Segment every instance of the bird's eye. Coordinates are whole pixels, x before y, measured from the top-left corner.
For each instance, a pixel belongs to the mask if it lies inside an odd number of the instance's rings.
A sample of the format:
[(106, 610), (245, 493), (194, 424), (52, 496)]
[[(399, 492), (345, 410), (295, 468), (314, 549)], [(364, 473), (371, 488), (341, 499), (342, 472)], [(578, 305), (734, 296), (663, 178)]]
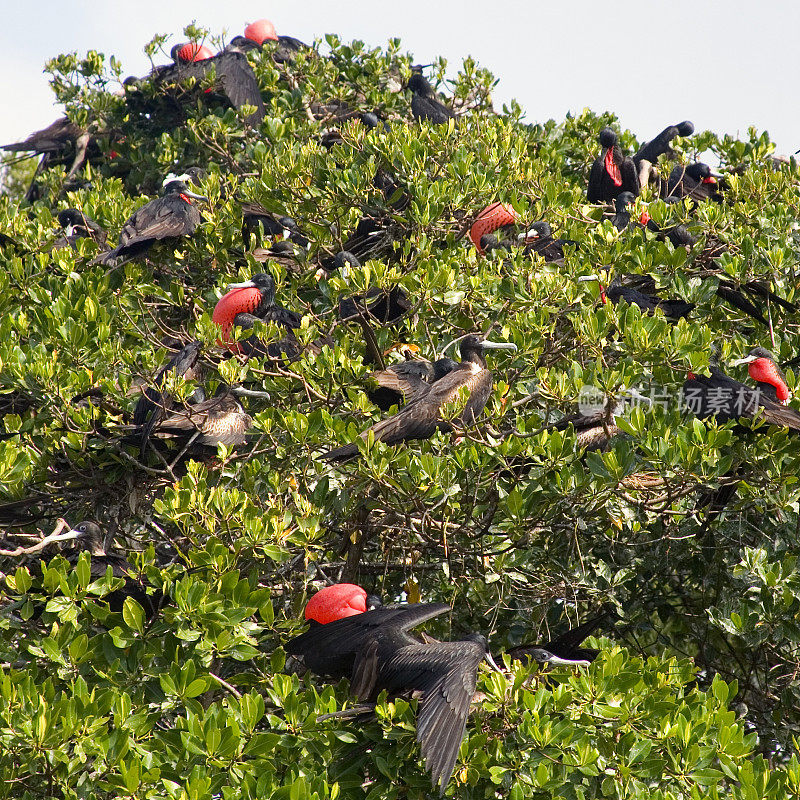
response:
[(82, 532), (86, 532), (86, 528), (85, 524), (82, 524), (78, 526), (78, 530)]

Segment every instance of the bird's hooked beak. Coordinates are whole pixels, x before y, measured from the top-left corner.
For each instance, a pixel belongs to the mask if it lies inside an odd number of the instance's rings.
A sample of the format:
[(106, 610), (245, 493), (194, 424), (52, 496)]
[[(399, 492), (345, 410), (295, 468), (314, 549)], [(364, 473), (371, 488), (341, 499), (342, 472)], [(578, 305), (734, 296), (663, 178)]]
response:
[(519, 233), (516, 240), (525, 242), (533, 240), (540, 238), (540, 233), (535, 229), (531, 229), (526, 232)]
[(487, 649), (484, 655), (484, 659), (491, 669), (501, 674), (504, 674), (495, 661), (490, 651)]
[(208, 197), (206, 196), (195, 193), (188, 189), (187, 189), (182, 192), (182, 194), (193, 199), (205, 201), (208, 201)]
[(731, 366), (738, 366), (751, 363), (757, 360), (759, 356), (751, 354), (743, 358), (731, 362)]
[(253, 288), (257, 288), (255, 283), (251, 280), (238, 283), (231, 283), (226, 286), (230, 290), (234, 289)]
[(484, 349), (496, 349), (516, 351), (518, 350), (516, 344), (509, 342), (494, 342), (484, 339), (481, 343), (481, 347)]
[(80, 538), (82, 536), (82, 532), (72, 529), (64, 533), (59, 535), (49, 540), (52, 542), (59, 542), (73, 540)]
[(577, 282), (588, 282), (595, 281), (601, 284), (601, 276), (592, 274), (594, 275), (582, 276), (577, 277)]

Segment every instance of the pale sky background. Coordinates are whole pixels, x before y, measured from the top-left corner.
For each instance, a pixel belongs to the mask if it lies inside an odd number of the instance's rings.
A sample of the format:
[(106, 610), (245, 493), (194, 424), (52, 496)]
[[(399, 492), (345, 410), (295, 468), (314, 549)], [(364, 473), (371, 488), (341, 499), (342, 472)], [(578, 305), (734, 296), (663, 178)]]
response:
[(315, 37), (334, 31), (346, 41), (358, 38), (373, 46), (384, 46), (389, 37), (398, 37), (420, 64), (444, 55), (453, 71), (468, 54), (501, 79), (493, 97), (497, 108), (514, 96), (526, 111), (528, 121), (562, 120), (568, 111), (612, 111), (643, 141), (667, 125), (690, 118), (698, 129), (745, 136), (749, 125), (768, 130), (780, 153), (792, 153), (800, 147), (800, 45), (800, 4), (796, 0), (749, 2), (738, 0), (623, 0), (560, 0), (498, 3), (406, 0), (402, 2), (323, 0), (257, 2), (194, 0), (145, 0), (89, 2), (85, 0), (41, 0), (35, 3), (0, 1), (0, 143), (17, 141), (60, 116), (42, 69), (47, 59), (60, 53), (95, 49), (121, 59), (125, 74), (143, 75), (150, 67), (141, 47), (157, 32), (173, 34), (170, 44), (182, 40), (181, 29), (192, 20), (218, 34), (227, 29), (227, 39), (242, 32), (246, 23), (267, 16), (280, 32), (311, 43)]

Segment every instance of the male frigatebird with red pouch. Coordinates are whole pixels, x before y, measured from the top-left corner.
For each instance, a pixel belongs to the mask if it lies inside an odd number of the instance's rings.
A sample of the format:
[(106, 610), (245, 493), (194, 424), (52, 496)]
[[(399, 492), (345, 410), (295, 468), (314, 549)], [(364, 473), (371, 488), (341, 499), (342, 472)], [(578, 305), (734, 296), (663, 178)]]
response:
[(496, 669), (484, 637), (474, 633), (459, 641), (437, 641), (421, 642), (408, 633), (413, 627), (451, 610), (447, 604), (433, 603), (379, 607), (322, 624), (313, 624), (310, 630), (286, 643), (286, 650), (314, 673), (336, 679), (349, 678), (353, 695), (366, 704), (335, 716), (359, 716), (372, 711), (378, 696), (384, 689), (391, 696), (418, 697), (417, 738), (434, 786), (443, 794), (452, 775), (475, 691), (479, 666), (485, 659)]
[(640, 188), (636, 166), (631, 158), (623, 155), (618, 142), (618, 136), (611, 128), (607, 127), (599, 133), (598, 140), (603, 149), (600, 156), (595, 159), (591, 168), (587, 193), (588, 202), (595, 203), (614, 200), (621, 192), (629, 191), (635, 196), (639, 194)]

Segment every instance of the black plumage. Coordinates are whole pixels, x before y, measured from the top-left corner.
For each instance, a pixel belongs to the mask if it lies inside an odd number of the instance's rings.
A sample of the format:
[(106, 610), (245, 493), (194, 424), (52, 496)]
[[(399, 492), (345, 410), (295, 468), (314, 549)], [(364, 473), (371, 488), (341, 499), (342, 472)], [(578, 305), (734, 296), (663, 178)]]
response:
[(722, 423), (743, 418), (760, 419), (769, 424), (787, 428), (792, 431), (800, 431), (800, 413), (769, 398), (768, 393), (762, 389), (753, 389), (728, 376), (713, 365), (710, 369), (710, 376), (693, 375), (683, 384), (683, 400), (685, 407), (701, 419), (714, 417)]
[(231, 105), (238, 109), (245, 105), (251, 106), (256, 109), (246, 117), (246, 121), (254, 125), (258, 124), (264, 119), (265, 109), (256, 77), (247, 59), (246, 52), (253, 44), (243, 37), (237, 36), (219, 53), (211, 57), (186, 62), (177, 57), (178, 44), (173, 50), (174, 64), (158, 70), (153, 77), (157, 85), (182, 82), (191, 78), (202, 80), (214, 69), (216, 81)]
[[(169, 395), (165, 395), (160, 389), (164, 382), (166, 376), (169, 372), (188, 380), (199, 380), (202, 376), (202, 370), (199, 361), (199, 357), (202, 350), (202, 342), (194, 341), (187, 344), (172, 356), (167, 363), (156, 373), (151, 386), (143, 387), (141, 396), (137, 402), (133, 417), (133, 424), (141, 428), (141, 439), (140, 454), (144, 455), (151, 432), (175, 407), (175, 402)], [(205, 399), (202, 389), (198, 389), (190, 402), (198, 403)]]
[(629, 191), (635, 196), (639, 195), (640, 188), (636, 165), (631, 158), (623, 155), (618, 142), (618, 135), (610, 128), (606, 127), (600, 132), (598, 140), (603, 150), (593, 163), (591, 168), (587, 193), (588, 202), (595, 203), (614, 200), (621, 192)]
[(710, 167), (702, 162), (696, 162), (688, 165), (679, 165), (673, 168), (667, 182), (666, 196), (671, 196), (680, 198), (687, 197), (697, 200), (704, 200), (708, 199), (718, 202), (722, 202), (723, 198), (720, 192), (716, 177), (712, 175)]
[(616, 305), (623, 298), (628, 304), (637, 306), (644, 312), (651, 314), (660, 309), (668, 319), (675, 321), (688, 315), (694, 308), (694, 304), (678, 299), (663, 299), (657, 296), (655, 280), (651, 277), (646, 275), (618, 275), (608, 286), (604, 288), (599, 276), (581, 276), (578, 281), (597, 281), (600, 285), (602, 302), (609, 301)]
[(107, 241), (107, 234), (105, 230), (81, 211), (74, 208), (69, 208), (59, 212), (57, 216), (60, 225), (64, 230), (64, 234), (53, 242), (50, 246), (51, 251), (68, 247), (75, 249), (79, 239), (88, 238), (95, 242), (101, 250), (108, 250)]
[(631, 223), (631, 214), (628, 210), (628, 206), (635, 200), (635, 195), (628, 191), (620, 193), (616, 198), (614, 204), (614, 213), (611, 217), (611, 221), (616, 230), (621, 232), (627, 228)]
[(413, 118), (418, 121), (427, 121), (433, 124), (445, 124), (455, 116), (453, 111), (440, 100), (432, 86), (420, 71), (413, 71), (406, 87), (412, 92), (411, 107)]
[(302, 233), (294, 219), (286, 215), (274, 215), (258, 203), (252, 202), (243, 202), (241, 206), (242, 210), (242, 238), (245, 249), (251, 249), (254, 244), (258, 245), (265, 238), (272, 240), (289, 240), (304, 248), (308, 247), (309, 239)]
[(351, 681), (351, 692), (361, 700), (374, 702), (380, 692), (385, 690), (391, 695), (418, 696), (417, 738), (434, 786), (443, 794), (452, 775), (476, 686), (479, 665), (488, 656), (485, 637), (475, 634), (461, 641), (421, 643), (408, 633), (410, 629), (449, 610), (446, 604), (419, 604), (404, 606), (387, 606), (315, 627), (286, 644), (287, 652), (302, 659), (307, 667), (315, 673), (336, 678), (348, 677)]
[(431, 362), (424, 359), (411, 360), (392, 365), (383, 370), (373, 372), (367, 377), (376, 387), (367, 392), (369, 399), (382, 410), (387, 411), (393, 406), (412, 402), (427, 393), (431, 385), (458, 367), (459, 363), (447, 357)]
[[(410, 440), (430, 438), (437, 430), (452, 431), (454, 422), (460, 425), (472, 425), (485, 406), (492, 391), (492, 372), (487, 368), (483, 353), (487, 349), (517, 349), (512, 343), (494, 343), (474, 334), (462, 338), (460, 346), (462, 359), (461, 364), (436, 382), (426, 392), (423, 385), (417, 385), (421, 395), (394, 415), (378, 422), (360, 435), (365, 442), (371, 432), (376, 441), (392, 444)], [(325, 453), (322, 457), (325, 461), (339, 462), (348, 461), (358, 455), (358, 445), (352, 443)]]
[(651, 140), (644, 143), (632, 158), (637, 167), (641, 161), (647, 161), (654, 166), (661, 155), (668, 155), (672, 154), (671, 145), (672, 140), (678, 136), (688, 137), (694, 133), (694, 124), (687, 120), (675, 125), (669, 126), (663, 130)]
[(118, 246), (97, 260), (105, 264), (114, 264), (117, 259), (121, 257), (128, 259), (144, 254), (157, 241), (192, 235), (201, 221), (201, 214), (191, 199), (207, 200), (204, 196), (192, 192), (184, 180), (176, 179), (168, 182), (164, 187), (162, 196), (151, 201), (137, 210), (124, 225), (120, 233)]
[[(238, 352), (255, 356), (266, 356), (273, 359), (280, 359), (283, 353), (290, 358), (297, 358), (302, 350), (293, 332), (301, 327), (302, 319), (300, 315), (279, 305), (275, 300), (276, 290), (274, 278), (268, 273), (256, 273), (250, 280), (239, 283), (229, 284), (229, 292), (220, 300), (215, 309), (211, 319), (222, 327), (223, 340), (228, 341), (232, 324), (249, 330), (258, 322), (273, 323), (285, 330), (286, 336), (278, 342), (264, 343), (255, 335), (238, 343)], [(233, 292), (243, 289), (247, 292)]]
[(598, 649), (581, 647), (582, 642), (595, 631), (609, 616), (608, 612), (603, 612), (547, 642), (543, 643), (521, 645), (507, 651), (513, 660), (522, 660), (530, 658), (543, 663), (550, 663), (556, 665), (579, 665), (588, 666), (600, 653)]

